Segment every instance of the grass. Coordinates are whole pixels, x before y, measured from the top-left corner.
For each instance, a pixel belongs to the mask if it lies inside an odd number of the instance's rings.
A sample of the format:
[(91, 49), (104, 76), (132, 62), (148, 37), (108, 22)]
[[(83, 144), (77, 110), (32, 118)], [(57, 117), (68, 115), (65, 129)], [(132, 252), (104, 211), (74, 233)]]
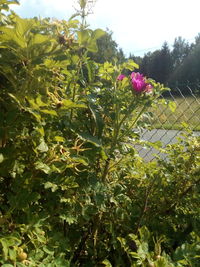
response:
[(154, 115), (152, 122), (152, 126), (155, 128), (168, 129), (180, 130), (183, 129), (183, 123), (188, 125), (192, 130), (196, 131), (200, 131), (200, 98), (190, 97), (174, 97), (174, 99), (167, 99), (174, 101), (176, 104), (176, 109), (173, 113), (169, 107), (164, 106), (160, 105), (157, 109), (152, 111)]

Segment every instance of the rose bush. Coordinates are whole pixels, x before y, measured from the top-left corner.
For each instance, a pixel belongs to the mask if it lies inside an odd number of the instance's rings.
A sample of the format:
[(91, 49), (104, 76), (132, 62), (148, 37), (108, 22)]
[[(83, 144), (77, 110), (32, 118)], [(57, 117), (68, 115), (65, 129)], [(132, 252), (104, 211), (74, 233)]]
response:
[[(198, 266), (199, 244), (199, 207), (198, 203), (199, 183), (199, 149), (197, 145), (199, 141), (190, 134), (177, 145), (170, 146), (164, 151), (170, 155), (168, 161), (158, 160), (146, 164), (138, 155), (134, 145), (144, 143), (133, 129), (144, 126), (145, 120), (149, 114), (148, 109), (160, 101), (160, 95), (166, 89), (161, 85), (134, 72), (138, 65), (132, 61), (114, 65), (110, 63), (98, 64), (88, 57), (88, 53), (97, 51), (96, 40), (105, 33), (99, 29), (92, 31), (85, 22), (87, 1), (80, 1), (81, 8), (78, 13), (82, 18), (81, 22), (73, 17), (68, 21), (63, 21), (44, 19), (22, 19), (13, 12), (1, 23), (0, 32), (1, 37), (0, 52), (1, 57), (0, 74), (0, 235), (0, 263), (1, 267), (18, 266), (164, 266)], [(129, 71), (134, 73), (127, 79), (120, 74)], [(3, 1), (0, 8), (14, 1)], [(153, 145), (162, 150), (159, 145), (146, 142), (146, 146)]]

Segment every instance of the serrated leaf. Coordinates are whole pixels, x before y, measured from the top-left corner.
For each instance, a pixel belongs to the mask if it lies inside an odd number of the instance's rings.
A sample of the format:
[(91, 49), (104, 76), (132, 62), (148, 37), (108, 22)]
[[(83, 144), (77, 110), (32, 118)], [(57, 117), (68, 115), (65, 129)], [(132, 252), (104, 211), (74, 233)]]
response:
[(77, 222), (77, 220), (74, 216), (68, 215), (63, 215), (65, 214), (61, 215), (60, 214), (60, 218), (64, 220), (70, 225), (76, 222)]
[(126, 69), (130, 69), (128, 70), (132, 71), (136, 68), (137, 70), (139, 67), (139, 65), (132, 60), (129, 60), (123, 64), (123, 67)]

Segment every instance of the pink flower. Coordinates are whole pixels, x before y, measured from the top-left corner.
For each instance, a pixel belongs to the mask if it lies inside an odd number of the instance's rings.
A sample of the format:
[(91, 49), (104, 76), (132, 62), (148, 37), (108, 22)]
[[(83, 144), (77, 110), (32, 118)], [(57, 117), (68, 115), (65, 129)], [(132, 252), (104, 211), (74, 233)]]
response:
[(145, 77), (143, 77), (143, 75), (139, 73), (132, 72), (131, 75), (131, 80), (132, 86), (135, 91), (139, 93), (144, 91), (147, 92), (151, 92), (153, 87), (149, 84), (146, 81)]
[(117, 78), (117, 80), (122, 81), (126, 76), (122, 74), (120, 74)]

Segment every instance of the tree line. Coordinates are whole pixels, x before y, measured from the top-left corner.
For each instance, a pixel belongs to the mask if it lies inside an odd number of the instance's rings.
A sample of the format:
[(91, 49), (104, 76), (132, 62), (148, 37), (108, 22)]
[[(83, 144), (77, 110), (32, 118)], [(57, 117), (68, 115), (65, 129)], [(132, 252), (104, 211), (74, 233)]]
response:
[[(165, 41), (160, 49), (154, 50), (156, 51), (146, 53), (144, 56), (136, 56), (131, 53), (128, 58), (133, 60), (140, 65), (139, 71), (148, 77), (150, 77), (161, 83), (167, 85), (172, 86), (178, 83), (181, 87), (181, 84), (197, 83), (200, 78), (200, 32), (195, 38), (195, 42), (190, 43), (180, 36), (175, 39), (171, 50), (169, 44)], [(118, 44), (113, 40), (111, 31), (107, 30), (107, 34), (101, 37), (98, 41), (98, 45), (99, 51), (95, 54), (90, 54), (97, 62), (102, 63), (106, 61), (111, 61), (117, 60), (121, 62), (125, 61), (127, 58), (121, 48), (118, 48)]]

